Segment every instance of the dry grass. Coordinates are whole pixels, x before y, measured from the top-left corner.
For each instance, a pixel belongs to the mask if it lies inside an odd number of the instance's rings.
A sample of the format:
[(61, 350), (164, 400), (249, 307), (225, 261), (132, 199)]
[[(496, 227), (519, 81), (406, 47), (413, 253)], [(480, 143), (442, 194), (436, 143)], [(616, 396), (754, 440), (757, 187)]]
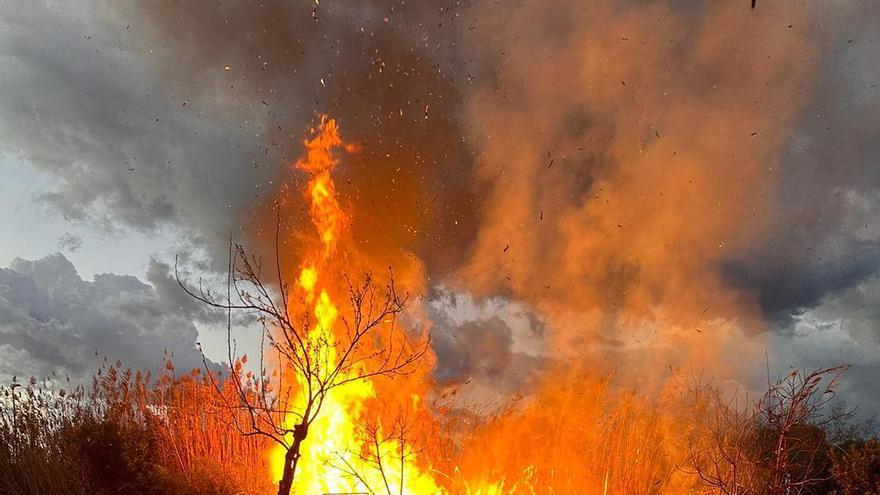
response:
[[(705, 481), (707, 459), (719, 477), (733, 471), (716, 459), (738, 460), (737, 473), (746, 489), (735, 493), (769, 493), (772, 468), (780, 457), (765, 453), (770, 426), (750, 408), (740, 415), (710, 387), (694, 391), (676, 407), (631, 394), (610, 391), (606, 380), (555, 380), (543, 390), (541, 401), (524, 404), (481, 419), (448, 414), (443, 422), (428, 407), (412, 420), (417, 429), (407, 434), (451, 493), (509, 494), (513, 495), (590, 493), (605, 494), (724, 493), (723, 487)], [(124, 493), (152, 495), (225, 495), (274, 493), (265, 456), (269, 446), (265, 437), (242, 437), (233, 421), (247, 421), (247, 410), (230, 410), (227, 404), (237, 404), (238, 391), (230, 384), (215, 389), (215, 377), (196, 370), (179, 376), (169, 362), (158, 378), (125, 369), (118, 363), (104, 366), (95, 374), (91, 387), (64, 390), (32, 380), (0, 389), (0, 495), (96, 495)], [(829, 424), (811, 416), (799, 422), (810, 428), (786, 428), (787, 438), (811, 432), (808, 456), (810, 478), (818, 481), (802, 493), (878, 493), (880, 457), (877, 440), (862, 440), (868, 434), (842, 429), (846, 423)], [(803, 444), (788, 442), (786, 462), (803, 464)], [(694, 461), (702, 462), (703, 479), (694, 473)], [(813, 469), (817, 458), (825, 459), (819, 470)]]
[[(272, 493), (271, 484), (267, 477), (268, 469), (262, 461), (267, 445), (263, 439), (241, 437), (232, 425), (234, 412), (225, 407), (209, 375), (196, 370), (178, 377), (168, 361), (163, 372), (155, 381), (150, 375), (122, 368), (121, 363), (105, 365), (94, 376), (91, 388), (62, 389), (34, 380), (0, 389), (0, 494), (17, 495), (120, 493), (208, 495)], [(222, 387), (220, 393), (235, 394), (233, 390)]]

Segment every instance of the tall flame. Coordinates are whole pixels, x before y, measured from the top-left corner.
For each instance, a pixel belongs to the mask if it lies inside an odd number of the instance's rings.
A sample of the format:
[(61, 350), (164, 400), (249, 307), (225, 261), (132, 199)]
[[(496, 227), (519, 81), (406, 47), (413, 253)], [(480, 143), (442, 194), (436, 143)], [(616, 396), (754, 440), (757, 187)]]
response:
[[(414, 389), (400, 381), (390, 384), (369, 379), (354, 381), (330, 390), (301, 447), (300, 457), (293, 480), (293, 493), (298, 495), (355, 494), (445, 495), (449, 493), (475, 495), (520, 495), (542, 493), (613, 493), (632, 494), (665, 492), (686, 493), (691, 482), (674, 472), (684, 453), (671, 431), (678, 429), (665, 415), (658, 415), (648, 403), (636, 398), (613, 399), (604, 381), (571, 378), (562, 371), (536, 385), (535, 402), (523, 401), (516, 407), (485, 417), (483, 422), (458, 432), (432, 414), (427, 387)], [(339, 361), (333, 346), (345, 311), (334, 302), (349, 295), (341, 276), (369, 265), (371, 260), (358, 252), (347, 230), (349, 215), (342, 208), (332, 174), (338, 163), (333, 152), (339, 150), (356, 151), (341, 139), (336, 121), (325, 117), (304, 143), (306, 154), (295, 166), (310, 175), (305, 193), (315, 234), (302, 259), (295, 290), (291, 291), (287, 306), (306, 310), (315, 318), (307, 336), (310, 342), (323, 342), (320, 358), (325, 366), (334, 367)], [(399, 441), (393, 423), (378, 410), (389, 404), (400, 405), (436, 434), (417, 451), (410, 441)], [(278, 445), (269, 452), (273, 480), (281, 479), (286, 450)], [(299, 395), (287, 409), (303, 411), (307, 397)], [(300, 417), (285, 417), (283, 427), (293, 430)], [(427, 385), (429, 369), (412, 380)], [(311, 385), (299, 376), (295, 388), (305, 390)]]
[[(381, 488), (392, 493), (428, 495), (442, 493), (433, 478), (420, 468), (413, 448), (388, 437), (370, 445), (361, 427), (367, 411), (367, 401), (376, 396), (373, 382), (367, 379), (350, 382), (329, 392), (302, 445), (301, 458), (294, 477), (293, 494), (360, 493)], [(324, 116), (313, 136), (305, 141), (305, 157), (296, 163), (297, 168), (311, 174), (305, 197), (310, 201), (310, 216), (319, 240), (313, 252), (309, 253), (301, 266), (298, 281), (299, 294), (291, 295), (290, 307), (295, 307), (297, 297), (302, 296), (316, 320), (307, 337), (312, 341), (329, 340), (331, 345), (322, 346), (322, 359), (331, 369), (338, 361), (332, 343), (339, 312), (332, 295), (340, 281), (331, 277), (340, 273), (337, 253), (347, 216), (340, 205), (331, 173), (338, 163), (332, 152), (339, 148), (352, 151), (356, 148), (342, 141), (335, 121)], [(273, 480), (280, 480), (284, 463), (285, 448), (276, 444), (270, 453)], [(363, 454), (371, 449), (381, 458), (395, 460), (379, 468), (364, 460)], [(284, 427), (292, 430), (299, 418), (289, 414), (284, 420)], [(295, 398), (294, 410), (303, 410), (305, 398), (301, 395)], [(310, 385), (298, 377), (299, 391)], [(385, 435), (380, 425), (375, 435)], [(417, 407), (417, 401), (413, 401), (412, 407)]]

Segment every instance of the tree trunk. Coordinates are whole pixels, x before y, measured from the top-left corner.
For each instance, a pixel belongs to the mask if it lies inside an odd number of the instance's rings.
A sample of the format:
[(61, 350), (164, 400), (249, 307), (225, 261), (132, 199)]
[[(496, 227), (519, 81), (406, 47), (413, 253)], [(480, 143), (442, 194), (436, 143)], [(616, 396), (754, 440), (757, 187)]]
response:
[(300, 457), (300, 448), (302, 443), (305, 439), (308, 431), (308, 424), (302, 423), (295, 426), (294, 431), (294, 436), (292, 444), (285, 454), (285, 462), (283, 468), (281, 481), (279, 482), (278, 495), (290, 495), (297, 464)]

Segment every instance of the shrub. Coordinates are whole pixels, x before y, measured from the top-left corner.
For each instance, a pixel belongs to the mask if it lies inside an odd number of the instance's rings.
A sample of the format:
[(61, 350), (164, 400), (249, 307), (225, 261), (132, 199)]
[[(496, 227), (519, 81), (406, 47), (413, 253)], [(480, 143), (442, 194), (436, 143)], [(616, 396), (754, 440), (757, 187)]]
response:
[(835, 481), (838, 486), (837, 494), (842, 495), (880, 495), (880, 441), (876, 437), (863, 441), (851, 441), (841, 449), (841, 452), (834, 456), (832, 472)]

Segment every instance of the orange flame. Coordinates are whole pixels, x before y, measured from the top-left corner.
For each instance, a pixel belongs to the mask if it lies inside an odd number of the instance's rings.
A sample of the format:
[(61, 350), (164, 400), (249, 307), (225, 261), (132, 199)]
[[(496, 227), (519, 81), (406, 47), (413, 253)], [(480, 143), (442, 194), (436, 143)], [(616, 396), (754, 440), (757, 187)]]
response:
[[(430, 369), (421, 369), (418, 375), (390, 383), (362, 379), (330, 391), (303, 444), (293, 483), (293, 494), (361, 493), (504, 495), (547, 493), (653, 493), (660, 489), (685, 494), (689, 481), (671, 473), (680, 462), (682, 451), (675, 442), (674, 425), (647, 402), (637, 398), (616, 399), (607, 389), (607, 381), (588, 380), (574, 372), (548, 375), (537, 387), (533, 399), (456, 432), (447, 427), (457, 419), (436, 414), (447, 412), (429, 395)], [(354, 265), (370, 265), (358, 254), (347, 230), (349, 216), (342, 207), (332, 173), (339, 163), (333, 152), (357, 150), (342, 140), (335, 120), (324, 117), (311, 138), (305, 141), (305, 157), (295, 163), (298, 169), (311, 174), (305, 194), (315, 235), (300, 264), (296, 290), (291, 291), (289, 304), (292, 308), (304, 301), (315, 320), (307, 339), (332, 343), (342, 317), (336, 302), (346, 289), (339, 277)], [(375, 410), (382, 403), (398, 403), (434, 433), (428, 445), (404, 444), (393, 437), (388, 420)], [(278, 445), (268, 453), (274, 481), (280, 480), (286, 450)], [(338, 359), (332, 345), (322, 347), (322, 359), (332, 366)], [(378, 416), (378, 426), (373, 432), (380, 442), (366, 434), (362, 425)], [(305, 397), (295, 397), (292, 409), (302, 411)], [(283, 427), (292, 429), (299, 417), (286, 417)], [(371, 459), (394, 459), (378, 468)], [(299, 391), (310, 386), (299, 378)]]
[(341, 147), (353, 152), (356, 147), (342, 143), (335, 120), (322, 116), (320, 127), (316, 136), (305, 141), (306, 157), (296, 162), (296, 167), (313, 175), (307, 186), (311, 219), (316, 228), (323, 247), (322, 257), (325, 261), (334, 254), (337, 242), (346, 217), (338, 202), (335, 185), (331, 173), (338, 163), (331, 151)]
[[(382, 438), (375, 454), (386, 459), (398, 459), (379, 470), (362, 460), (361, 455), (368, 447), (364, 444), (367, 440), (360, 427), (367, 411), (367, 401), (376, 396), (375, 388), (371, 380), (358, 380), (330, 391), (302, 446), (302, 456), (294, 478), (293, 492), (300, 494), (339, 493), (360, 493), (367, 487), (383, 487), (394, 493), (419, 494), (440, 494), (441, 490), (433, 478), (420, 468), (411, 446), (403, 445), (391, 438)], [(305, 141), (306, 157), (296, 162), (296, 167), (312, 175), (308, 183), (306, 196), (310, 203), (310, 217), (318, 235), (319, 246), (300, 270), (298, 286), (316, 320), (307, 337), (312, 341), (330, 342), (322, 347), (324, 366), (334, 367), (338, 359), (332, 344), (339, 311), (330, 293), (340, 281), (326, 278), (326, 273), (336, 273), (332, 267), (338, 266), (336, 255), (347, 217), (340, 205), (331, 172), (339, 164), (332, 151), (341, 148), (351, 152), (356, 148), (342, 141), (335, 121), (324, 116), (313, 138)], [(285, 449), (276, 445), (270, 453), (273, 480), (281, 479)], [(292, 429), (299, 419), (290, 415), (284, 419), (284, 427)], [(358, 476), (334, 467), (341, 465), (357, 472)], [(309, 386), (298, 376), (300, 391)], [(291, 305), (296, 304), (295, 295), (291, 295)], [(418, 400), (412, 400), (413, 408), (417, 408)], [(297, 396), (296, 401), (302, 402), (305, 398)], [(384, 435), (381, 428), (375, 434)]]

